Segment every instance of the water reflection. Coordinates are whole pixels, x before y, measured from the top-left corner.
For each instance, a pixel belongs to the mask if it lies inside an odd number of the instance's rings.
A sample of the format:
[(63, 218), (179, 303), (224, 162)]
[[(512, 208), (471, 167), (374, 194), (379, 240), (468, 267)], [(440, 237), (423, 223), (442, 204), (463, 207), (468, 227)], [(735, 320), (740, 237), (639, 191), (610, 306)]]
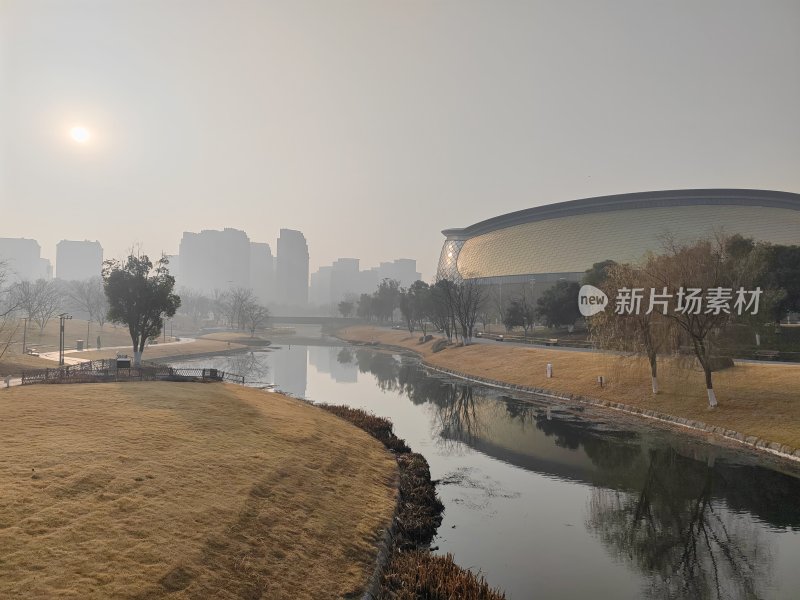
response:
[(338, 383), (355, 383), (357, 380), (357, 371), (352, 365), (353, 358), (349, 348), (345, 348), (314, 346), (308, 346), (308, 356), (309, 364), (316, 368), (318, 372), (330, 375), (332, 379)]
[(421, 368), (415, 360), (364, 349), (339, 354), (343, 363), (355, 363), (359, 371), (374, 376), (379, 389), (401, 392), (413, 403), (429, 405), (436, 437), (467, 446), (525, 469), (593, 485), (585, 522), (588, 531), (599, 538), (610, 553), (640, 571), (646, 583), (644, 594), (659, 598), (753, 598), (770, 597), (774, 548), (770, 538), (764, 535), (761, 521), (775, 528), (800, 529), (800, 479), (756, 465), (750, 458), (690, 439), (657, 432), (620, 430), (594, 413), (591, 420), (582, 417), (580, 408), (555, 407), (532, 398), (521, 399), (444, 378)]
[(590, 502), (587, 526), (619, 558), (630, 562), (648, 578), (647, 595), (660, 598), (690, 597), (695, 598), (763, 598), (771, 580), (772, 549), (753, 522), (726, 509), (723, 503), (714, 501), (715, 480), (721, 476), (714, 468), (712, 459), (705, 465), (681, 456), (671, 449), (658, 451), (651, 449), (648, 453), (648, 467), (639, 493), (633, 494), (606, 488), (594, 488)]
[[(585, 597), (722, 598), (796, 598), (800, 580), (795, 563), (800, 552), (800, 478), (765, 467), (751, 456), (645, 426), (617, 424), (595, 409), (557, 405), (532, 396), (517, 397), (494, 389), (471, 385), (425, 370), (415, 358), (359, 348), (293, 346), (220, 359), (213, 365), (245, 374), (250, 385), (265, 380), (294, 395), (305, 396), (309, 389), (319, 400), (344, 402), (374, 410), (395, 420), (397, 432), (425, 454), (441, 483), (440, 493), (446, 503), (446, 523), (435, 543), (464, 562), (490, 572), (492, 584), (504, 587), (513, 598), (528, 598), (532, 589), (542, 590), (540, 597)], [(347, 385), (339, 395), (337, 384)]]
[(275, 388), (291, 395), (299, 397), (304, 397), (306, 393), (307, 378), (308, 346), (290, 345), (269, 353), (273, 363)]

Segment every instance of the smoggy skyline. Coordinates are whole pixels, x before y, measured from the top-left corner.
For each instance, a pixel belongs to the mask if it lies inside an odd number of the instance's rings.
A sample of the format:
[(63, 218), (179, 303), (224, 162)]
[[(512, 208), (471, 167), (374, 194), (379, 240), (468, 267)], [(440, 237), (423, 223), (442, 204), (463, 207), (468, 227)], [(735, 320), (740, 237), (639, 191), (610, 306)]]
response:
[[(464, 226), (502, 213), (575, 198), (658, 189), (725, 187), (800, 191), (800, 36), (800, 4), (792, 1), (602, 2), (271, 2), (149, 1), (135, 2), (0, 0), (0, 237), (34, 237), (52, 261), (60, 239), (100, 240), (108, 257), (120, 256), (136, 242), (150, 255), (177, 253), (182, 232), (229, 227), (245, 230), (253, 241), (275, 244), (280, 227), (301, 230), (308, 240), (312, 271), (340, 257), (359, 257), (366, 266), (397, 257), (414, 258), (425, 279), (433, 277), (444, 228)], [(68, 135), (73, 127), (85, 127), (89, 139)]]

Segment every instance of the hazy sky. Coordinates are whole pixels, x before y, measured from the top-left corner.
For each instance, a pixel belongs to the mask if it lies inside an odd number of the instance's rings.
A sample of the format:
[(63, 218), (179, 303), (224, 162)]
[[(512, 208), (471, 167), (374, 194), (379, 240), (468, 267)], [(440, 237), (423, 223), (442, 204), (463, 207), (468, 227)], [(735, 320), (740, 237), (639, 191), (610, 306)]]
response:
[[(136, 241), (151, 255), (177, 252), (182, 231), (229, 227), (244, 229), (253, 241), (275, 242), (280, 226), (303, 230), (309, 242), (312, 271), (338, 257), (357, 256), (365, 266), (400, 257), (416, 258), (425, 279), (433, 276), (444, 228), (462, 226), (499, 214), (551, 202), (614, 193), (685, 187), (744, 187), (800, 191), (800, 1), (577, 1), (365, 1), (0, 0), (0, 237), (36, 237), (50, 259), (60, 239), (99, 239), (107, 256), (119, 256)], [(73, 125), (85, 126), (93, 137), (81, 146), (67, 136)]]

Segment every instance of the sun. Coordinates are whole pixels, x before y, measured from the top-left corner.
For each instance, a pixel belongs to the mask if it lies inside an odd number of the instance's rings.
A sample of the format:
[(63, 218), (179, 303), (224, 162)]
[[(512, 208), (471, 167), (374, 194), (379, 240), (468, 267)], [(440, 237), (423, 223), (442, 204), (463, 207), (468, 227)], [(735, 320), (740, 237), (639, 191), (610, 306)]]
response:
[(73, 141), (79, 144), (84, 144), (89, 141), (91, 135), (88, 129), (82, 126), (75, 126), (70, 129), (69, 135)]

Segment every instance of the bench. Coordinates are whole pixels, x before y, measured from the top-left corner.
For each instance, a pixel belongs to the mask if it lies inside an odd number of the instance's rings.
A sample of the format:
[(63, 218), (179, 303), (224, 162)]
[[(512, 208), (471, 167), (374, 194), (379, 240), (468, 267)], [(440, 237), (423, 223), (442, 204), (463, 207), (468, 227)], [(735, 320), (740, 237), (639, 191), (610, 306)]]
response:
[(753, 353), (756, 359), (769, 360), (776, 360), (779, 358), (780, 352), (775, 350), (757, 350)]

